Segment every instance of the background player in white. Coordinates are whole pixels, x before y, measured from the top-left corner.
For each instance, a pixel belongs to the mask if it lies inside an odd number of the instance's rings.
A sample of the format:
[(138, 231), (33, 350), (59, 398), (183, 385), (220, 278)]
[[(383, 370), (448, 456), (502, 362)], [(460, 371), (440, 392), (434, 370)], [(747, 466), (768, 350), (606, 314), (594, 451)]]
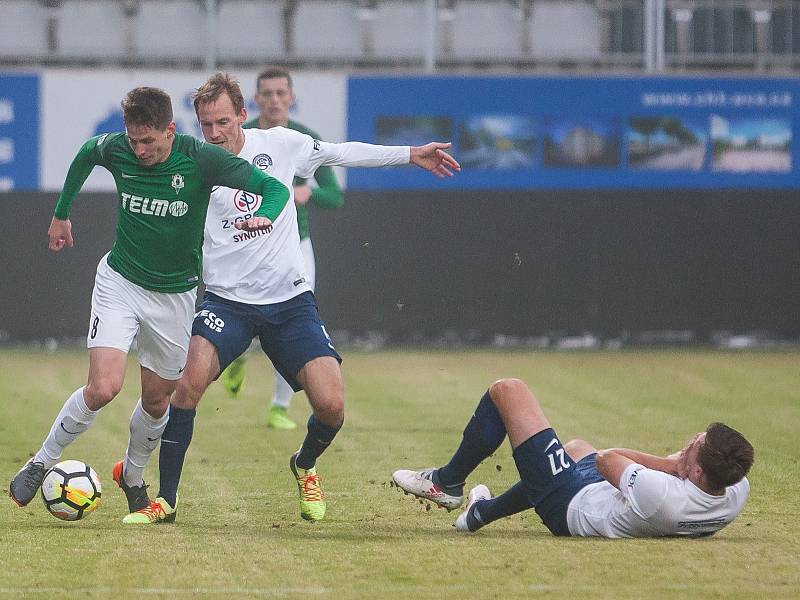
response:
[[(296, 176), (293, 182), (294, 200), (296, 208), (301, 251), (304, 259), (305, 275), (313, 291), (315, 287), (316, 264), (310, 232), (309, 205), (313, 204), (316, 208), (331, 209), (340, 208), (344, 203), (344, 198), (332, 167), (324, 165), (318, 168), (312, 176), (315, 186), (310, 186), (306, 178)], [(266, 129), (279, 126), (298, 131), (318, 140), (322, 139), (316, 132), (289, 117), (289, 111), (296, 101), (291, 74), (283, 67), (271, 67), (261, 71), (257, 77), (255, 99), (260, 111), (258, 116), (245, 122), (241, 127)], [(296, 429), (296, 423), (289, 418), (288, 411), (294, 391), (276, 369), (275, 374), (275, 385), (267, 421), (268, 427), (279, 429)], [(238, 394), (243, 384), (248, 352), (235, 359), (223, 372), (220, 378), (229, 394), (234, 397)]]
[[(87, 384), (74, 391), (63, 405), (40, 449), (11, 480), (9, 495), (19, 506), (27, 505), (39, 489), (46, 470), (58, 462), (65, 448), (90, 427), (100, 410), (118, 394), (125, 378), (128, 351), (136, 338), (141, 369), (141, 396), (131, 416), (129, 442), (125, 458), (114, 466), (113, 478), (126, 494), (131, 514), (151, 504), (141, 474), (166, 425), (169, 399), (185, 363), (201, 265), (201, 248), (207, 208), (213, 185), (239, 186), (268, 197), (259, 206), (261, 213), (251, 213), (254, 228), (269, 228), (271, 219), (282, 211), (290, 195), (286, 187), (250, 164), (218, 148), (176, 132), (170, 97), (158, 88), (142, 87), (131, 90), (121, 103), (126, 131), (94, 136), (83, 145), (70, 166), (48, 233), (50, 250), (57, 252), (73, 245), (69, 215), (73, 201), (95, 165), (104, 166), (114, 177), (119, 199), (115, 242), (110, 252), (99, 262), (92, 297), (91, 316), (87, 341), (89, 364)], [(244, 219), (237, 225), (248, 229), (252, 223)]]
[(562, 446), (534, 395), (521, 380), (504, 379), (494, 383), (483, 397), (464, 431), (462, 442), (448, 464), (442, 467), (420, 471), (398, 470), (393, 475), (394, 482), (405, 491), (449, 509), (457, 508), (463, 501), (463, 488), (467, 477), (481, 461), (491, 455), (508, 435), (521, 481), (494, 499), (485, 485), (477, 485), (470, 493), (466, 509), (457, 519), (455, 525), (459, 531), (472, 532), (493, 521), (533, 507), (553, 534), (563, 536), (642, 537), (711, 535), (731, 522), (741, 511), (749, 495), (749, 482), (745, 477), (754, 460), (753, 447), (740, 433), (721, 423), (712, 423), (706, 430), (693, 436), (681, 451), (666, 457), (620, 448), (598, 451), (584, 440), (573, 440)]
[[(263, 200), (257, 195), (231, 188), (216, 188), (207, 217), (203, 248), (206, 295), (193, 325), (187, 365), (171, 400), (170, 419), (162, 437), (159, 465), (162, 485), (155, 503), (139, 512), (140, 523), (174, 521), (177, 504), (177, 490), (185, 454), (191, 440), (196, 407), (206, 389), (227, 365), (247, 349), (254, 337), (258, 337), (265, 353), (294, 390), (304, 389), (313, 410), (304, 443), (289, 461), (300, 492), (301, 517), (308, 520), (323, 519), (326, 507), (314, 465), (344, 423), (344, 398), (339, 356), (324, 328), (304, 268), (297, 225), (297, 213), (291, 200), (273, 221), (268, 231), (241, 232), (234, 228), (241, 220), (258, 225), (260, 220), (252, 216)], [(243, 130), (246, 111), (238, 82), (228, 74), (217, 73), (196, 91), (194, 104), (205, 139), (253, 163), (290, 187), (295, 176), (308, 177), (321, 165), (361, 166), (370, 167), (413, 164), (444, 178), (461, 168), (445, 151), (450, 143), (431, 143), (420, 147), (371, 145), (354, 142), (331, 144), (283, 127)]]

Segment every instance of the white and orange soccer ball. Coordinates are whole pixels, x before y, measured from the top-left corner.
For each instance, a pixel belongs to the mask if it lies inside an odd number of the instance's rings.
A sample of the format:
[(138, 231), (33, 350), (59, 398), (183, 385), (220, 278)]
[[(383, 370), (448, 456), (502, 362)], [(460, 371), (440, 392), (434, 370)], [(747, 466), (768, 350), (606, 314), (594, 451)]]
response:
[(69, 460), (58, 463), (45, 474), (41, 488), (41, 496), (48, 511), (57, 518), (68, 521), (75, 521), (84, 517), (99, 507), (101, 498), (101, 483), (97, 474), (89, 465), (77, 460)]

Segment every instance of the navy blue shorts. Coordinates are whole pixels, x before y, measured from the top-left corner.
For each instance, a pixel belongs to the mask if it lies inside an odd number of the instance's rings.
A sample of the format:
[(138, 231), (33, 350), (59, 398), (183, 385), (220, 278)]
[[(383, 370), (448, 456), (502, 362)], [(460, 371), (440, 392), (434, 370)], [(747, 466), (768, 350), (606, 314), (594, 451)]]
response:
[(563, 536), (570, 536), (566, 517), (568, 505), (577, 492), (588, 485), (606, 480), (598, 472), (596, 464), (596, 453), (591, 454), (574, 463), (565, 451), (552, 427), (538, 433), (519, 445), (513, 452), (514, 459), (523, 482), (530, 502), (543, 522), (554, 535)]
[(303, 388), (295, 378), (299, 371), (312, 359), (324, 356), (331, 356), (341, 363), (342, 359), (336, 351), (320, 317), (313, 293), (309, 291), (281, 303), (265, 305), (250, 305), (222, 298), (207, 291), (193, 322), (192, 335), (200, 335), (216, 346), (221, 372), (249, 347), (253, 338), (258, 337), (262, 348), (278, 371), (296, 392)]

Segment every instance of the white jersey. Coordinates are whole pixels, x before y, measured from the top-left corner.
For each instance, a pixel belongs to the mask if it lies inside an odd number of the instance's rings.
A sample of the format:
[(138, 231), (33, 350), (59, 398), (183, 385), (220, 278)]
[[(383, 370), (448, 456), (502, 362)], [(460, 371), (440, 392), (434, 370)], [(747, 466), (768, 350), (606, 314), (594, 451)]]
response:
[(408, 164), (410, 160), (410, 146), (380, 146), (356, 142), (326, 143), (285, 127), (274, 127), (269, 129), (244, 129), (245, 142), (239, 156), (251, 162), (284, 184), (290, 191), (289, 202), (267, 231), (246, 232), (236, 229), (234, 225), (251, 217), (261, 204), (261, 197), (244, 191), (221, 187), (213, 190), (206, 220), (203, 248), (203, 277), (207, 290), (224, 298), (248, 304), (264, 305), (281, 302), (313, 289), (306, 273), (301, 252), (293, 188), (293, 177), (310, 178), (318, 167), (325, 165), (374, 167)]
[(723, 496), (714, 496), (706, 493), (689, 481), (633, 463), (622, 473), (619, 490), (605, 481), (586, 486), (575, 495), (568, 506), (567, 521), (570, 533), (575, 536), (599, 536), (612, 538), (709, 535), (728, 525), (741, 511), (749, 495), (749, 483), (746, 478), (734, 485), (727, 487)]

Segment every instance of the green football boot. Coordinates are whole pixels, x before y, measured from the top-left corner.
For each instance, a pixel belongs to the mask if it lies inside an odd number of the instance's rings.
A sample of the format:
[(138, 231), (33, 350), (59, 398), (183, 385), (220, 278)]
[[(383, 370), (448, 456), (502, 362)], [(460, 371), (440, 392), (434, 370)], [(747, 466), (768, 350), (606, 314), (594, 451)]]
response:
[(295, 462), (298, 452), (292, 455), (290, 459), (290, 468), (296, 480), (298, 486), (300, 497), (300, 512), (302, 519), (310, 521), (318, 521), (324, 518), (326, 510), (326, 506), (319, 476), (318, 476), (314, 467), (306, 470), (296, 466)]
[(162, 497), (158, 497), (147, 506), (135, 512), (129, 514), (123, 518), (123, 523), (128, 524), (148, 524), (171, 523), (175, 522), (177, 510), (177, 500), (175, 507), (171, 507), (167, 501)]
[(285, 430), (292, 430), (297, 428), (297, 424), (289, 418), (287, 408), (273, 404), (270, 408), (268, 415), (267, 427), (271, 428)]
[(231, 398), (236, 398), (240, 392), (243, 386), (245, 375), (245, 366), (248, 359), (243, 355), (237, 358), (222, 372), (221, 377), (224, 387)]

